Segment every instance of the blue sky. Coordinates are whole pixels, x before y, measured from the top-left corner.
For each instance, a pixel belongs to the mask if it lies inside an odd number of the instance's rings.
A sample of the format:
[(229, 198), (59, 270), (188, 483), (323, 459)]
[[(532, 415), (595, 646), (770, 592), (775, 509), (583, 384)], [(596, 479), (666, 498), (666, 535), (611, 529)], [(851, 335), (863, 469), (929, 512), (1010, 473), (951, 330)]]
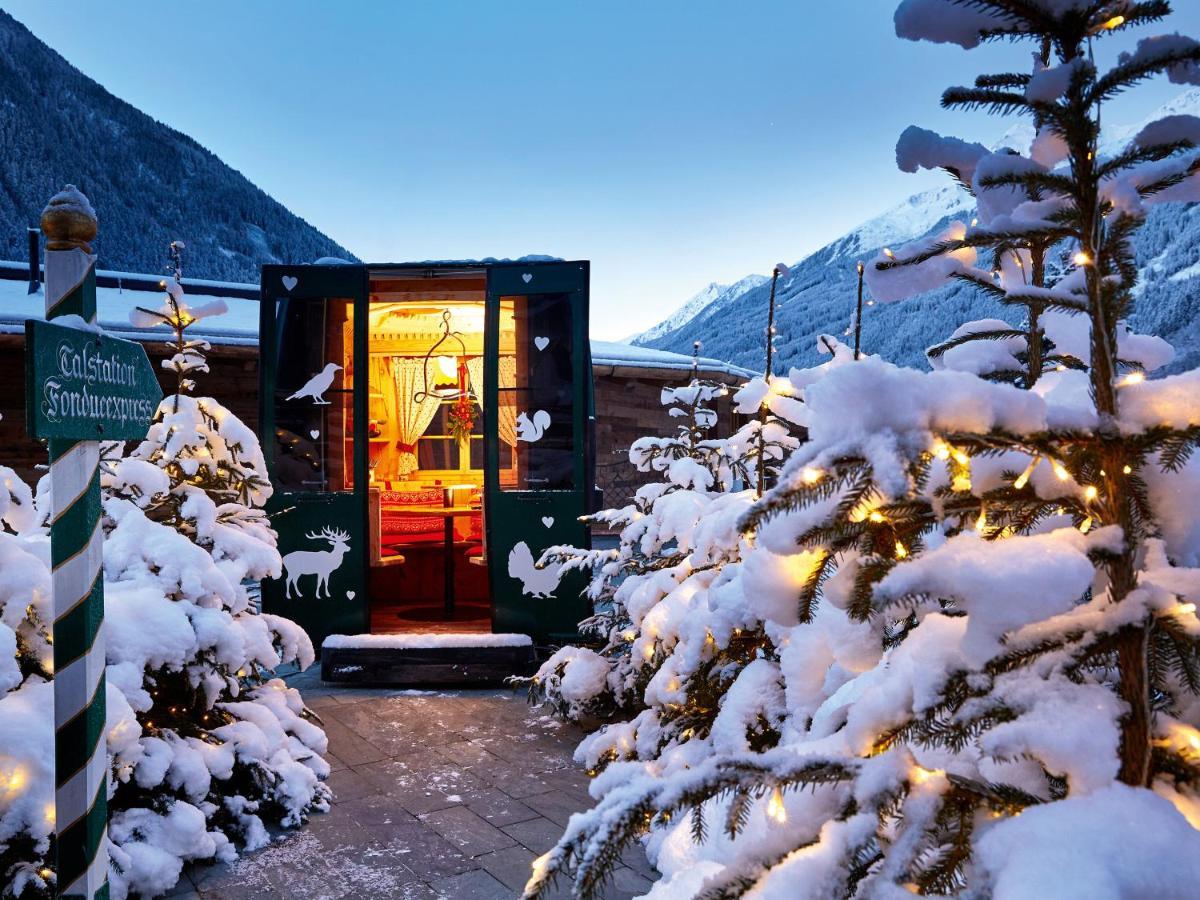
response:
[[(194, 137), (269, 193), (365, 260), (378, 261), (545, 253), (593, 260), (593, 334), (614, 339), (656, 322), (710, 281), (728, 281), (798, 259), (911, 194), (941, 182), (937, 174), (905, 175), (894, 168), (894, 139), (910, 123), (989, 142), (1011, 123), (941, 110), (937, 101), (945, 85), (970, 81), (978, 71), (1026, 67), (1027, 47), (991, 46), (972, 52), (898, 40), (891, 29), (895, 0), (845, 0), (841, 2), (561, 2), (206, 1), (168, 4), (138, 0), (99, 4), (4, 0), (3, 7), (82, 71), (150, 115)], [(1112, 106), (1109, 121), (1134, 122), (1182, 89), (1157, 83)], [(1167, 29), (1200, 34), (1200, 4), (1181, 0)]]

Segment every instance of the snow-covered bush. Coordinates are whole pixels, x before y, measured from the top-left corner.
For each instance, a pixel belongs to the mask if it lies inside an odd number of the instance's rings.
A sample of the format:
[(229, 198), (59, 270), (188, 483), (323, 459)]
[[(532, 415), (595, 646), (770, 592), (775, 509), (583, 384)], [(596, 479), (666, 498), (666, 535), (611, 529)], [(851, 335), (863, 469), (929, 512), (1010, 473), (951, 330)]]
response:
[[(834, 368), (798, 392), (808, 441), (789, 456), (777, 484), (736, 523), (740, 555), (688, 598), (687, 614), (643, 696), (647, 710), (584, 741), (582, 755), (602, 747), (612, 759), (591, 785), (597, 808), (573, 818), (558, 845), (537, 861), (525, 895), (540, 896), (559, 874), (571, 875), (577, 896), (595, 896), (625, 846), (642, 836), (663, 877), (652, 898), (899, 897), (914, 893), (1022, 898), (1033, 896), (1191, 896), (1200, 870), (1200, 537), (1193, 513), (1200, 494), (1200, 370), (1151, 381), (1143, 374), (1169, 358), (1169, 347), (1125, 329), (1137, 274), (1128, 247), (1147, 203), (1200, 192), (1199, 119), (1148, 130), (1115, 159), (1095, 159), (1099, 103), (1153, 73), (1200, 83), (1200, 44), (1178, 36), (1146, 40), (1102, 74), (1086, 50), (1095, 37), (1161, 18), (1167, 4), (1050, 0), (903, 0), (895, 18), (901, 36), (974, 46), (989, 35), (1031, 40), (1054, 56), (1039, 55), (1034, 73), (990, 75), (946, 93), (945, 103), (1032, 114), (1046, 132), (1039, 160), (986, 159), (965, 142), (902, 140), (901, 164), (917, 156), (975, 185), (980, 221), (953, 227), (933, 246), (902, 248), (871, 264), (895, 300), (963, 276), (982, 284), (977, 251), (1009, 244), (1027, 266), (1031, 247), (1066, 259), (1037, 286), (1002, 270), (996, 287), (1031, 316), (1022, 328), (989, 337), (1001, 357), (965, 341), (941, 348), (942, 368), (924, 373), (869, 359)], [(759, 622), (766, 639), (718, 692), (671, 690), (729, 646), (744, 621)], [(708, 731), (656, 733), (647, 726), (662, 710), (682, 719), (694, 710), (712, 718)], [(993, 329), (970, 322), (957, 336)]]
[[(146, 439), (128, 451), (119, 443), (103, 448), (102, 473), (108, 710), (110, 879), (112, 896), (154, 896), (172, 888), (187, 860), (232, 859), (239, 848), (254, 849), (268, 842), (267, 825), (300, 825), (311, 811), (328, 809), (326, 737), (297, 691), (272, 675), (284, 663), (312, 664), (313, 647), (302, 629), (286, 619), (257, 613), (247, 586), (280, 571), (275, 536), (261, 508), (271, 490), (256, 435), (216, 400), (191, 395), (193, 374), (206, 371), (204, 342), (187, 338), (186, 330), (195, 320), (224, 311), (221, 302), (194, 308), (184, 298), (178, 279), (178, 245), (171, 246), (176, 265), (161, 308), (134, 313), (139, 325), (165, 324), (173, 330), (172, 355), (163, 364), (176, 373), (177, 390), (162, 401)], [(26, 487), (6, 470), (0, 472), (7, 496), (0, 542), (0, 692), (0, 760), (0, 891), (29, 898), (53, 889), (53, 710), (49, 647), (48, 478), (40, 483), (36, 509)]]

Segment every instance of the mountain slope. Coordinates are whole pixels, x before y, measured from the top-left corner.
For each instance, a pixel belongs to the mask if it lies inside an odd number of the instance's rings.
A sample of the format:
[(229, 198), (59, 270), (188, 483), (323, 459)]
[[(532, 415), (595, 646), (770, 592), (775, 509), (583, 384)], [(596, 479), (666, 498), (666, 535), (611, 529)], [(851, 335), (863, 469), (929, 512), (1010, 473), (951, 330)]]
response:
[(627, 339), (627, 343), (648, 347), (652, 341), (667, 333), (682, 327), (715, 303), (726, 304), (735, 300), (751, 289), (769, 281), (766, 276), (752, 274), (731, 285), (724, 285), (714, 282), (688, 300), (673, 313), (661, 322), (649, 329)]
[[(856, 261), (871, 259), (883, 246), (894, 246), (935, 233), (953, 219), (970, 219), (974, 200), (959, 188), (949, 185), (916, 195), (798, 262), (777, 288), (778, 371), (817, 363), (816, 339), (822, 332), (842, 336), (852, 321), (856, 296)], [(1130, 324), (1135, 330), (1158, 334), (1175, 344), (1177, 355), (1171, 371), (1200, 365), (1200, 205), (1166, 205), (1154, 206), (1135, 242), (1141, 273), (1136, 310)], [(863, 310), (863, 349), (902, 364), (925, 367), (924, 349), (947, 336), (962, 321), (983, 318), (1011, 319), (1013, 312), (958, 283), (896, 304), (876, 304)], [(688, 321), (645, 342), (646, 346), (689, 353), (694, 340), (702, 340), (705, 354), (756, 370), (762, 368), (769, 287), (757, 286), (731, 302), (719, 297)], [(1147, 122), (1167, 114), (1200, 114), (1200, 89), (1192, 89), (1147, 118)], [(1105, 132), (1105, 147), (1121, 146), (1141, 124)]]
[(187, 243), (186, 274), (191, 277), (257, 282), (259, 265), (268, 262), (309, 262), (324, 256), (351, 258), (346, 250), (292, 213), (192, 139), (147, 116), (82, 74), (5, 12), (0, 10), (0, 219), (0, 259), (22, 260), (27, 256), (26, 226), (35, 225), (47, 200), (67, 183), (74, 183), (91, 199), (100, 219), (100, 235), (93, 248), (100, 255), (99, 267), (151, 273), (162, 269), (167, 243), (176, 238)]

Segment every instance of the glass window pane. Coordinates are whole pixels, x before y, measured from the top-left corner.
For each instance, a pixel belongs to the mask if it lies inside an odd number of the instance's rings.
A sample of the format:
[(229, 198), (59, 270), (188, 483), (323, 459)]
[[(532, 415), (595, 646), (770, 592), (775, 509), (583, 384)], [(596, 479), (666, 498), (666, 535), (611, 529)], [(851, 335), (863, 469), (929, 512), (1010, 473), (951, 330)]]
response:
[[(499, 366), (499, 422), (502, 450), (500, 485), (504, 490), (568, 490), (574, 487), (575, 453), (573, 419), (573, 335), (571, 306), (569, 294), (540, 294), (501, 298), (501, 329), (512, 334), (512, 354), (502, 354)], [(509, 447), (511, 465), (505, 478), (504, 444)], [(508, 344), (502, 334), (501, 346)]]
[(276, 302), (276, 375), (274, 399), (275, 425), (275, 478), (282, 490), (298, 492), (353, 491), (353, 344), (352, 301), (345, 299), (318, 299), (306, 300), (279, 298)]

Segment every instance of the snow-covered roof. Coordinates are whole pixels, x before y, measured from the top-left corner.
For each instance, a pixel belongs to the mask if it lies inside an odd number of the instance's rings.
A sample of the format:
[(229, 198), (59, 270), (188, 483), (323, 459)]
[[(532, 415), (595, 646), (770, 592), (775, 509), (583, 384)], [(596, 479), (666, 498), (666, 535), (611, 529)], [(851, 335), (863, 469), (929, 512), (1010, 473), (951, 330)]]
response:
[[(188, 332), (215, 345), (258, 346), (259, 302), (246, 296), (230, 296), (236, 294), (257, 295), (258, 285), (184, 279), (183, 284), (189, 304), (196, 306), (218, 298), (228, 306), (228, 313), (198, 321)], [(165, 330), (140, 328), (130, 323), (129, 313), (137, 306), (155, 308), (160, 305), (162, 292), (156, 288), (158, 276), (104, 271), (97, 271), (98, 279), (121, 286), (97, 286), (98, 322), (105, 330), (116, 336), (139, 340), (164, 339)], [(25, 319), (43, 317), (45, 300), (41, 290), (28, 294), (27, 267), (24, 263), (0, 262), (0, 334), (23, 333)], [(592, 339), (591, 344), (593, 366), (643, 370), (690, 371), (693, 358), (684, 354)], [(755, 372), (712, 358), (700, 357), (698, 369), (703, 373), (718, 373), (739, 377), (751, 377)]]
[[(692, 357), (684, 354), (614, 342), (593, 339), (590, 341), (593, 366), (611, 366), (617, 368), (659, 369), (670, 370), (690, 370), (693, 363)], [(715, 372), (749, 378), (757, 374), (747, 369), (712, 358), (700, 357), (697, 361), (699, 371), (709, 373)]]

